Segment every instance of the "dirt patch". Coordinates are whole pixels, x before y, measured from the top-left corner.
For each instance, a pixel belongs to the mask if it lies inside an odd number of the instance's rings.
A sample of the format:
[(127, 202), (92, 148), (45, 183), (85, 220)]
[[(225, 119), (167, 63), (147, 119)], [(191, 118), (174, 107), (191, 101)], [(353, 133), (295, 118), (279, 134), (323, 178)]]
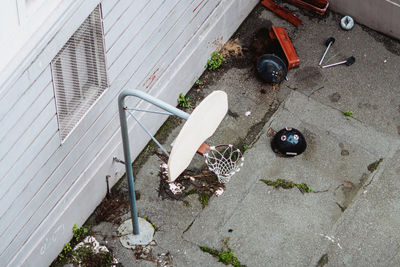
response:
[(383, 44), (384, 46), (387, 50), (395, 55), (400, 56), (400, 43), (399, 41), (395, 39), (377, 32), (365, 26), (361, 25), (360, 25), (363, 31), (364, 30), (366, 32), (377, 41)]
[(323, 78), (323, 76), (321, 72), (318, 67), (313, 67), (309, 66), (298, 70), (295, 72), (294, 77), (298, 85), (303, 86), (301, 87), (311, 88), (316, 86), (322, 82)]
[[(195, 194), (199, 195), (199, 200), (203, 206), (203, 208), (207, 206), (209, 198), (214, 194), (218, 195), (218, 192), (223, 192), (225, 189), (225, 184), (219, 182), (217, 176), (213, 173), (207, 170), (202, 171), (200, 174), (190, 170), (186, 170), (172, 183), (168, 181), (168, 173), (166, 169), (167, 167), (165, 163), (160, 166), (159, 179), (160, 177), (160, 182), (158, 191), (159, 195), (162, 199), (176, 200), (183, 201), (185, 205), (190, 205), (186, 198), (190, 195)], [(167, 162), (166, 156), (162, 154), (157, 154), (163, 162)]]
[[(129, 211), (129, 201), (128, 196), (119, 190), (114, 189), (109, 195), (108, 193), (94, 213), (96, 214), (95, 221), (97, 224), (103, 221), (110, 222), (117, 224), (121, 223), (121, 216)], [(136, 199), (140, 198), (140, 194), (136, 194)]]
[(341, 95), (337, 92), (334, 93), (329, 96), (329, 100), (334, 103), (336, 103), (341, 99)]
[(234, 57), (243, 56), (243, 49), (241, 44), (239, 38), (234, 38), (236, 39), (231, 39), (227, 41), (223, 47), (221, 48), (220, 53), (224, 58), (229, 59), (230, 57)]

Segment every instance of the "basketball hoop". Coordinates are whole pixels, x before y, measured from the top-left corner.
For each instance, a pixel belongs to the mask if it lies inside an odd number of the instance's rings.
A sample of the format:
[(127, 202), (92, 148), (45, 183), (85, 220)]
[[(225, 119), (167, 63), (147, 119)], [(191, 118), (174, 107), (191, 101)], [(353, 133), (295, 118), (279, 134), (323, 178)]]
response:
[(208, 167), (210, 171), (214, 172), (217, 176), (220, 183), (227, 183), (233, 175), (239, 172), (244, 163), (244, 158), (240, 150), (233, 147), (230, 143), (229, 145), (224, 145), (210, 146), (209, 148), (203, 155), (205, 159), (205, 162)]

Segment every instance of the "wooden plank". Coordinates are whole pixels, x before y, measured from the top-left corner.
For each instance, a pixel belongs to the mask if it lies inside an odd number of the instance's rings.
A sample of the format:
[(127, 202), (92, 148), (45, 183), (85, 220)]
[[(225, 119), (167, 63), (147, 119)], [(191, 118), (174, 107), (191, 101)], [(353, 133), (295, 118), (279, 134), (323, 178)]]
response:
[(112, 46), (113, 46), (117, 39), (121, 37), (129, 26), (133, 24), (132, 23), (138, 15), (138, 14), (143, 12), (146, 7), (146, 5), (150, 3), (148, 0), (138, 0), (131, 5), (130, 5), (128, 9), (123, 13), (116, 23), (110, 27), (109, 31), (105, 34), (107, 41), (106, 43), (105, 41), (106, 49), (105, 47), (106, 52), (108, 52)]
[[(22, 213), (22, 220), (15, 220), (10, 229), (9, 229), (1, 236), (5, 244), (9, 244), (9, 239), (16, 235), (14, 224), (20, 224), (20, 222), (25, 223), (25, 226), (18, 235), (22, 235), (25, 238), (37, 228), (47, 216), (50, 210), (58, 203), (60, 199), (71, 186), (73, 184), (77, 182), (77, 177), (80, 177), (89, 164), (102, 148), (99, 144), (106, 143), (112, 133), (107, 133), (109, 134), (98, 135), (96, 139), (91, 142), (89, 146), (82, 144), (87, 144), (86, 140), (83, 140), (81, 147), (83, 147), (84, 153), (80, 153), (78, 159), (71, 162), (71, 166), (68, 170), (67, 174), (62, 176), (62, 179), (55, 180), (51, 183), (45, 183), (40, 190), (30, 202), (36, 206), (41, 206), (33, 212), (26, 213)], [(0, 243), (0, 251), (2, 252), (0, 259), (3, 257), (8, 257), (9, 251), (12, 251), (23, 244), (23, 239), (18, 239), (13, 241), (11, 245), (4, 251), (4, 246)], [(64, 171), (66, 166), (63, 168), (59, 168), (54, 175), (58, 179), (57, 172)], [(111, 123), (118, 125), (119, 121), (114, 119)], [(53, 183), (55, 182), (60, 182), (57, 184)]]
[(107, 15), (103, 20), (104, 34), (108, 33), (112, 27), (132, 3), (133, 5), (134, 0), (119, 0), (118, 2), (111, 11)]
[(17, 79), (13, 84), (8, 87), (4, 86), (5, 87), (0, 87), (0, 101), (2, 100), (5, 95), (14, 89), (14, 90), (18, 88), (28, 88), (30, 84), (34, 82), (34, 77), (31, 77), (27, 71), (24, 71)]
[[(7, 131), (15, 122), (23, 113), (27, 111), (29, 107), (46, 86), (52, 81), (50, 67), (48, 66), (37, 78), (34, 82), (27, 87), (12, 87), (2, 100), (0, 100), (0, 140)], [(27, 81), (23, 81), (24, 83)]]
[[(111, 83), (123, 69), (133, 69), (132, 76), (140, 68), (143, 74), (141, 67), (137, 62), (142, 62), (141, 56), (144, 54), (135, 54), (138, 49), (147, 49), (142, 47), (143, 45), (147, 46), (147, 43), (144, 43), (142, 39), (137, 38), (132, 41), (128, 47), (123, 50), (125, 52), (119, 58), (113, 66), (112, 64), (109, 70), (109, 76)], [(174, 26), (175, 27), (171, 28), (166, 36), (173, 39), (180, 34), (190, 21), (199, 16), (198, 14), (193, 15), (192, 11), (188, 6), (184, 14)], [(151, 61), (154, 61), (156, 54), (149, 52), (148, 57), (146, 54), (146, 64)], [(166, 45), (170, 44), (164, 39), (168, 37), (164, 36), (161, 42), (159, 42), (160, 50)], [(194, 1), (190, 6), (194, 8), (196, 4)], [(147, 72), (153, 71), (157, 68), (154, 67)], [(205, 16), (209, 15), (205, 12), (201, 12), (201, 14), (206, 14)], [(197, 25), (194, 27), (198, 27), (201, 25)], [(162, 51), (158, 51), (157, 55)], [(140, 82), (143, 78), (139, 78)], [(215, 0), (210, 2), (216, 2)], [(144, 74), (148, 74), (145, 71)]]
[(102, 0), (101, 5), (102, 3), (102, 10), (103, 18), (106, 18), (114, 7), (118, 4), (119, 0)]
[[(0, 217), (2, 217), (4, 213), (8, 208), (11, 204), (15, 197), (17, 197), (22, 190), (29, 182), (29, 173), (36, 173), (41, 166), (46, 162), (48, 158), (42, 159), (42, 161), (38, 161), (38, 155), (40, 155), (43, 150), (42, 148), (39, 153), (29, 156), (30, 150), (28, 147), (26, 151), (21, 158), (10, 171), (7, 175), (5, 175), (0, 184)], [(57, 132), (57, 127), (54, 128), (54, 125), (57, 125), (57, 118), (54, 112), (48, 122), (53, 121), (52, 131), (49, 133), (53, 135)], [(37, 137), (43, 139), (43, 141), (49, 141), (53, 136), (47, 137), (43, 132)], [(45, 111), (47, 114), (51, 114), (51, 112), (54, 108), (54, 103), (50, 102), (47, 108), (51, 111), (49, 113), (46, 109)], [(32, 161), (28, 161), (28, 158), (32, 158), (33, 157)], [(48, 154), (46, 156), (48, 157), (52, 154)]]
[[(25, 181), (31, 177), (30, 172), (36, 173), (37, 170), (42, 168), (44, 164), (43, 162), (47, 162), (52, 157), (52, 153), (59, 147), (60, 141), (59, 133), (55, 133), (54, 135), (35, 159), (26, 169), (21, 176), (25, 179), (17, 179), (14, 187), (9, 191), (5, 197), (9, 196), (14, 198), (5, 213), (0, 216), (0, 228), (2, 232), (9, 226), (10, 222), (13, 221), (20, 211), (20, 209), (17, 209), (18, 205), (22, 202), (31, 200), (29, 199), (23, 199), (25, 196), (17, 193), (17, 191), (14, 196), (13, 194), (16, 189), (20, 188), (22, 183), (28, 183)], [(28, 190), (31, 189), (26, 187), (22, 189)], [(24, 222), (23, 218), (20, 222)], [(23, 180), (21, 184), (20, 180)], [(36, 193), (35, 191), (31, 193)]]
[(47, 124), (43, 130), (38, 136), (31, 147), (27, 148), (26, 152), (22, 155), (20, 159), (2, 181), (1, 186), (2, 199), (1, 200), (2, 204), (0, 209), (4, 212), (6, 208), (12, 201), (15, 195), (9, 194), (5, 195), (15, 183), (18, 179), (18, 184), (28, 182), (27, 178), (19, 176), (26, 168), (37, 156), (45, 146), (51, 138), (52, 135), (57, 132), (57, 121), (54, 116)]
[[(120, 73), (124, 66), (129, 65), (126, 69), (132, 69), (134, 74), (145, 61), (147, 65), (153, 58), (161, 56), (159, 54), (164, 52), (172, 43), (172, 41), (167, 39), (167, 36), (177, 36), (177, 34), (186, 22), (185, 18), (183, 16), (187, 17), (187, 22), (192, 15), (190, 9), (195, 4), (184, 2), (180, 1), (175, 9), (168, 15), (168, 19), (164, 20), (157, 31), (154, 32), (146, 41), (141, 43), (142, 47), (138, 42), (134, 41), (124, 52), (124, 53), (116, 63), (114, 68), (109, 70), (110, 82), (115, 78), (112, 78)], [(158, 49), (157, 53), (154, 53), (156, 46)], [(139, 52), (135, 53), (137, 50), (141, 50)], [(132, 58), (128, 58), (130, 54)]]
[(296, 27), (301, 24), (301, 19), (300, 19), (297, 17), (287, 9), (277, 4), (272, 0), (264, 0), (260, 3), (282, 18), (293, 24)]
[[(28, 109), (29, 111), (25, 112), (6, 133), (2, 133), (3, 138), (0, 139), (0, 158), (1, 160), (10, 149), (18, 140), (23, 135), (29, 134), (27, 131), (27, 129), (35, 120), (43, 110), (47, 106), (51, 99), (54, 99), (54, 95), (51, 83), (41, 93)], [(53, 106), (55, 105), (53, 101)]]
[[(120, 64), (125, 60), (129, 60), (139, 49), (143, 43), (169, 12), (163, 13), (165, 9), (171, 8), (176, 2), (176, 0), (166, 2), (164, 0), (162, 4), (156, 1), (151, 1), (142, 12), (137, 15), (124, 33), (113, 46), (107, 44), (106, 46), (111, 48), (107, 52), (107, 59), (109, 66), (109, 72), (110, 82), (113, 81), (112, 69), (115, 69), (115, 66)], [(119, 68), (113, 73), (117, 73), (123, 69)], [(109, 41), (106, 35), (105, 43), (108, 43)], [(113, 64), (117, 61), (118, 59), (118, 64)], [(122, 63), (124, 67), (127, 64)], [(156, 24), (149, 23), (151, 22)]]
[[(197, 9), (195, 15), (191, 17), (185, 17), (190, 20), (186, 23), (181, 23), (186, 27), (181, 27), (177, 26), (177, 28), (172, 30), (166, 37), (165, 43), (170, 43), (170, 45), (159, 60), (151, 63), (154, 65), (153, 69), (159, 68), (162, 69), (166, 69), (177, 57), (177, 56), (183, 48), (190, 40), (190, 38), (193, 34), (193, 32), (197, 31), (205, 20), (210, 17), (210, 13), (219, 5), (221, 1), (207, 1), (205, 5)], [(149, 87), (145, 79), (141, 79), (139, 88), (148, 91)], [(152, 74), (150, 70), (144, 77), (148, 77)], [(193, 13), (193, 10), (189, 11)]]
[[(31, 124), (27, 132), (26, 138), (20, 139), (8, 152), (4, 158), (0, 160), (0, 181), (0, 198), (6, 189), (6, 185), (19, 176), (12, 177), (10, 170), (17, 168), (22, 170), (24, 165), (29, 164), (42, 148), (39, 144), (48, 141), (53, 134), (46, 136), (42, 133), (54, 116), (56, 114), (54, 105), (50, 104), (44, 112), (40, 114), (35, 123)], [(53, 120), (52, 127), (52, 131), (57, 132), (58, 130), (58, 125), (57, 120)]]

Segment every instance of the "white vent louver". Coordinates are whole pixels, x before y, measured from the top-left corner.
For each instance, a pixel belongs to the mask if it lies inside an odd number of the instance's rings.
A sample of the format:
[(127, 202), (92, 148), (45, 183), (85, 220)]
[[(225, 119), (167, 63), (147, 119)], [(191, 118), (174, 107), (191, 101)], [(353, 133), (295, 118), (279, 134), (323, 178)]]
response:
[(83, 23), (77, 31), (72, 36), (53, 60), (51, 64), (56, 101), (60, 133), (62, 141), (67, 137), (76, 126), (107, 87), (107, 83), (102, 25), (101, 20), (100, 6), (98, 6)]

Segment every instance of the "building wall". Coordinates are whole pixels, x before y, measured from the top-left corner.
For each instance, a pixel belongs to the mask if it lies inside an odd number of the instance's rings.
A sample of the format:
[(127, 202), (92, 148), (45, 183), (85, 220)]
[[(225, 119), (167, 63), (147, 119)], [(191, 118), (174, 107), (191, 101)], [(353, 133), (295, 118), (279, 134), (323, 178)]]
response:
[(355, 0), (351, 1), (345, 0), (329, 0), (330, 4), (330, 8), (342, 14), (352, 16), (357, 23), (363, 24), (375, 30), (398, 39), (400, 39), (400, 0)]
[[(30, 55), (33, 59), (21, 61), (5, 81), (0, 89), (0, 240), (0, 266), (46, 266), (55, 258), (72, 236), (72, 227), (75, 223), (81, 225), (104, 198), (106, 191), (106, 176), (111, 175), (110, 184), (114, 184), (124, 174), (124, 165), (113, 162), (113, 157), (123, 158), (118, 116), (117, 97), (122, 90), (131, 88), (145, 91), (175, 106), (178, 93), (186, 93), (204, 70), (204, 66), (212, 51), (218, 48), (217, 39), (221, 43), (228, 39), (258, 2), (254, 0), (163, 0), (105, 0), (101, 2), (105, 40), (107, 72), (110, 86), (62, 144), (59, 135), (50, 63), (69, 38), (99, 3), (99, 0), (81, 0), (71, 2), (60, 18), (37, 45), (32, 47)], [(132, 153), (135, 158), (150, 139), (131, 119), (129, 123)], [(143, 113), (140, 119), (153, 134), (165, 120), (165, 116)], [(145, 104), (133, 99), (128, 102), (130, 106), (149, 107)]]

